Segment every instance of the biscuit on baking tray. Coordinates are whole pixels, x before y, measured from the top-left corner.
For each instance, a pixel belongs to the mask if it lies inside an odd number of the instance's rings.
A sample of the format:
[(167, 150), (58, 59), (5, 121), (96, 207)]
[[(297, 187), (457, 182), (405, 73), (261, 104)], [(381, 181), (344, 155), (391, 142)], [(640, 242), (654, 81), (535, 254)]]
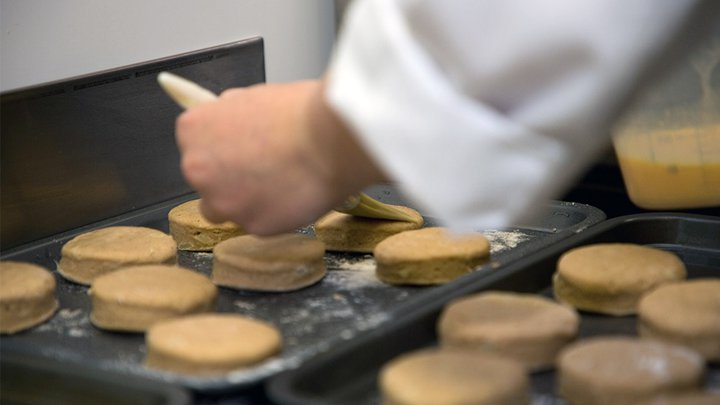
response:
[(633, 244), (609, 243), (582, 246), (567, 251), (558, 260), (557, 269), (553, 277), (554, 294), (557, 300), (581, 310), (619, 316), (635, 314), (639, 300), (642, 295), (664, 283), (686, 279), (686, 270), (684, 264), (675, 254), (652, 247)]
[(37, 264), (15, 261), (0, 261), (0, 334), (11, 334), (25, 330), (42, 323), (51, 317), (58, 307), (58, 302), (55, 296), (56, 282), (54, 276), (47, 270)]
[(389, 237), (378, 244), (373, 252), (377, 264), (376, 273), (381, 281), (391, 284), (405, 284), (426, 285), (446, 283), (460, 276), (473, 271), (478, 266), (488, 261), (490, 253), (490, 245), (486, 237), (479, 233), (461, 234), (455, 235), (445, 228), (439, 227), (431, 227), (416, 230), (406, 231)]
[(161, 231), (145, 227), (127, 226), (114, 226), (95, 230), (78, 235), (69, 241), (62, 247), (60, 260), (58, 266), (58, 271), (64, 278), (77, 283), (88, 285), (96, 278), (125, 266), (149, 264), (176, 264), (177, 245), (171, 236)]
[(219, 243), (213, 250), (212, 281), (218, 285), (237, 289), (280, 292), (296, 290), (313, 284), (321, 280), (327, 274), (324, 257), (325, 247), (321, 241), (301, 234), (290, 233), (267, 237), (248, 235), (238, 236)]
[(237, 225), (231, 222), (215, 223), (210, 222), (201, 214), (199, 206), (200, 200), (196, 199), (179, 205), (170, 210), (168, 214), (169, 227), (170, 233), (176, 242), (178, 250), (189, 251), (211, 251), (213, 247), (221, 241), (247, 233)]
[(536, 370), (553, 366), (558, 352), (566, 345), (576, 338), (580, 321), (579, 315), (574, 309), (538, 295), (496, 291), (487, 291), (455, 300), (446, 305), (438, 321), (438, 336), (443, 347), (473, 348), (490, 351), (512, 358), (526, 365), (529, 369)]
[(703, 391), (690, 393), (662, 395), (636, 405), (716, 405), (720, 404), (720, 393), (714, 392), (704, 392)]
[(316, 237), (325, 243), (327, 251), (336, 251), (370, 253), (378, 243), (390, 236), (404, 231), (422, 228), (424, 221), (423, 217), (417, 211), (405, 206), (393, 206), (416, 218), (411, 222), (405, 221), (380, 219), (359, 217), (335, 211), (329, 213), (317, 220), (314, 226)]
[(690, 347), (698, 352), (710, 361), (720, 361), (720, 279), (713, 279), (707, 278), (664, 284), (641, 298), (638, 309), (638, 332), (641, 337), (657, 339)]
[(186, 374), (207, 376), (224, 374), (237, 369), (254, 365), (279, 352), (282, 345), (282, 338), (277, 328), (266, 322), (235, 314), (202, 314), (188, 316), (155, 323), (146, 333), (147, 351), (145, 365), (150, 368)]
[(559, 395), (571, 405), (600, 405), (637, 404), (654, 397), (669, 394), (689, 393), (699, 389), (704, 381), (704, 361), (699, 354), (683, 346), (673, 345), (651, 340), (624, 336), (603, 336), (581, 340), (563, 349), (558, 357), (557, 370), (557, 383)]
[(100, 329), (134, 332), (142, 332), (157, 322), (185, 315), (209, 312), (214, 310), (218, 293), (217, 288), (205, 275), (176, 266), (166, 265), (143, 265), (126, 267), (99, 277), (94, 280), (90, 290), (92, 305), (90, 321)]
[(529, 381), (524, 368), (520, 363), (493, 353), (473, 350), (443, 349), (423, 349), (404, 354), (385, 364), (381, 370), (378, 382), (384, 405), (449, 405), (462, 404), (485, 405), (529, 405)]

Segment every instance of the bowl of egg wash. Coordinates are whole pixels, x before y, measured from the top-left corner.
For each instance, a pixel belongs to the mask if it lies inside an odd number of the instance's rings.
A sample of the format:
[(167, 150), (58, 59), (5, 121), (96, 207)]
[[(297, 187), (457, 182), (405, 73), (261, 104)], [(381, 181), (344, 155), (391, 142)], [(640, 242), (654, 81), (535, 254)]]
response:
[(715, 35), (699, 46), (682, 63), (655, 82), (639, 99), (637, 103), (620, 123), (613, 133), (613, 144), (628, 195), (635, 205), (648, 210), (687, 209), (720, 206), (720, 27)]

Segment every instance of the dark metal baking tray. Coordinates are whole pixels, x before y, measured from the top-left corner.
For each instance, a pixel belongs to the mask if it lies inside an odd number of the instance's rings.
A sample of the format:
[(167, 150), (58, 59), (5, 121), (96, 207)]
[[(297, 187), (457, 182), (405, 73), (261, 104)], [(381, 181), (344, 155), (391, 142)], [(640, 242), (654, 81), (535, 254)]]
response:
[[(587, 228), (603, 220), (605, 214), (592, 206), (563, 202), (549, 202), (542, 221), (536, 225), (500, 230), (485, 230), (492, 244), (491, 263), (454, 282), (438, 287), (397, 287), (381, 283), (374, 277), (374, 261), (371, 255), (328, 253), (325, 258), (330, 273), (320, 282), (305, 289), (288, 293), (254, 293), (221, 288), (217, 307), (218, 311), (244, 314), (271, 322), (280, 328), (284, 339), (284, 348), (281, 354), (257, 366), (215, 378), (195, 378), (148, 370), (141, 365), (146, 351), (142, 334), (114, 333), (98, 330), (89, 323), (90, 302), (86, 287), (71, 283), (56, 274), (60, 310), (51, 320), (26, 332), (0, 338), (0, 351), (31, 357), (40, 357), (63, 363), (67, 367), (102, 370), (176, 384), (202, 394), (219, 395), (257, 387), (258, 383), (279, 372), (297, 367), (313, 357), (345, 342), (350, 341), (395, 319), (424, 301), (423, 296), (434, 293), (442, 296), (466, 283), (492, 275), (506, 264)], [(192, 195), (128, 215), (109, 220), (5, 253), (1, 258), (34, 262), (54, 270), (63, 244), (76, 234), (100, 227), (114, 225), (141, 225), (168, 231), (167, 212), (179, 203), (196, 196)], [(179, 252), (178, 261), (182, 265), (209, 275), (211, 270), (212, 254)], [(378, 199), (390, 203), (406, 203), (393, 187), (383, 185), (369, 189), (368, 193)], [(298, 231), (313, 234), (312, 226)], [(427, 218), (428, 225), (435, 223)]]
[(192, 403), (192, 397), (188, 391), (175, 385), (153, 381), (134, 376), (119, 375), (109, 371), (100, 372), (88, 369), (67, 367), (63, 364), (40, 358), (29, 358), (13, 353), (3, 353), (0, 369), (0, 400), (3, 404), (64, 405), (100, 404), (107, 405), (188, 405)]
[[(486, 277), (468, 280), (457, 289), (441, 294), (432, 291), (423, 297), (425, 305), (417, 305), (414, 310), (374, 331), (325, 353), (307, 362), (300, 368), (279, 374), (268, 382), (268, 394), (275, 403), (286, 405), (353, 404), (379, 404), (379, 394), (376, 387), (378, 371), (382, 365), (404, 352), (437, 344), (435, 326), (440, 312), (450, 300), (484, 290), (503, 290), (551, 295), (551, 279), (557, 260), (562, 253), (573, 247), (600, 242), (623, 242), (650, 245), (677, 253), (686, 265), (690, 278), (707, 277), (720, 277), (720, 218), (716, 217), (674, 214), (639, 214), (611, 219), (512, 263)], [(608, 334), (636, 335), (636, 317), (613, 317), (582, 313), (580, 337)], [(554, 371), (532, 374), (533, 405), (563, 404), (554, 394)], [(708, 365), (707, 386), (720, 390), (720, 364)]]

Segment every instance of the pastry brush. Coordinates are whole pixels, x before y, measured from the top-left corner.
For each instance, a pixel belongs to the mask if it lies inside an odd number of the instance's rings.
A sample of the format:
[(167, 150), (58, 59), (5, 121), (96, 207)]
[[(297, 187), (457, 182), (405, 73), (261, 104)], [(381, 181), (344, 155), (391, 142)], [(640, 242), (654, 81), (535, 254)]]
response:
[[(215, 94), (193, 82), (168, 72), (160, 72), (157, 78), (158, 82), (163, 89), (177, 104), (186, 109), (202, 103), (212, 101), (218, 99)], [(416, 219), (409, 214), (395, 206), (385, 204), (372, 198), (364, 193), (360, 193), (349, 198), (339, 207), (334, 210), (355, 216), (380, 219), (405, 221), (412, 222)]]

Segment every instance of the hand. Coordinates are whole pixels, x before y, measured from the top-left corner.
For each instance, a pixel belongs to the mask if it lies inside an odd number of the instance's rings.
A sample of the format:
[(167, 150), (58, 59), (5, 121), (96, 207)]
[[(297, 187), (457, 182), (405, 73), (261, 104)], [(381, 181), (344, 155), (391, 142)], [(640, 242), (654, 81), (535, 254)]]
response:
[(322, 82), (308, 81), (288, 84), (262, 85), (230, 90), (223, 93), (217, 101), (206, 103), (188, 110), (177, 119), (176, 134), (182, 158), (181, 167), (187, 181), (202, 195), (201, 210), (208, 220), (215, 222), (227, 220), (233, 221), (251, 233), (261, 235), (285, 232), (310, 223), (339, 204), (350, 195), (384, 178), (382, 174), (351, 134), (324, 101)]

